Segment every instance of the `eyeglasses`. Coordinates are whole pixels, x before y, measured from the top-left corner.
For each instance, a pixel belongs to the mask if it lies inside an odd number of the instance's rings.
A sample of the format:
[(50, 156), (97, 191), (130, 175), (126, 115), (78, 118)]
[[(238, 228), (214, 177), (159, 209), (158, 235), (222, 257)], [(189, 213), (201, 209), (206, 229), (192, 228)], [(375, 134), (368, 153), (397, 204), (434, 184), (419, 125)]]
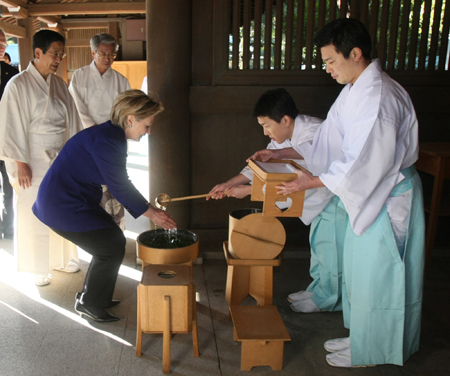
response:
[(0, 43), (0, 47), (7, 48), (8, 46), (8, 44)]
[(118, 54), (108, 54), (100, 53), (96, 52), (96, 54), (102, 59), (106, 59), (104, 58), (111, 59), (115, 59), (117, 55)]
[(58, 54), (56, 53), (52, 53), (48, 52), (48, 54), (52, 56), (54, 59), (58, 59), (58, 58), (62, 60), (63, 59), (68, 55), (65, 53)]

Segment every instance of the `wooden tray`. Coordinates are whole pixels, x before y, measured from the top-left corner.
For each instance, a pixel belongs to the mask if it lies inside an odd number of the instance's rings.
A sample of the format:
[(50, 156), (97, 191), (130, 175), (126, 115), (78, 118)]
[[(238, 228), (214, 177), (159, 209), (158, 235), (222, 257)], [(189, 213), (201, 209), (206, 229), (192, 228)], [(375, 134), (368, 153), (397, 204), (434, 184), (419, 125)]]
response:
[[(278, 195), (276, 187), (282, 183), (294, 180), (298, 177), (294, 170), (295, 168), (308, 171), (291, 160), (278, 160), (275, 159), (265, 162), (250, 160), (248, 165), (254, 173), (251, 201), (263, 201), (263, 215), (267, 216), (284, 217), (298, 217), (302, 216), (305, 191), (295, 192), (289, 195)], [(286, 210), (282, 210), (277, 207), (276, 202), (286, 202), (288, 197), (292, 200), (291, 206)], [(270, 164), (274, 164), (274, 169), (270, 168)], [(265, 185), (265, 194), (263, 189)]]

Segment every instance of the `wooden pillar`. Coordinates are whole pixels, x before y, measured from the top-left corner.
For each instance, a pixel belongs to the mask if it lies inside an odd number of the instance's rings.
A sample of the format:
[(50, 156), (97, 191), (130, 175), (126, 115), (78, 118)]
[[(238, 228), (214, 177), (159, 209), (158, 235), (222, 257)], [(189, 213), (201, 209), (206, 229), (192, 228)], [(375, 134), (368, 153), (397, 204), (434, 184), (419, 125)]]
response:
[[(146, 0), (148, 84), (149, 94), (156, 93), (164, 105), (165, 111), (156, 118), (149, 141), (149, 161), (150, 199), (152, 203), (157, 195), (161, 193), (166, 193), (173, 198), (200, 193), (190, 191), (191, 161), (191, 155), (190, 151), (191, 139), (189, 100), (189, 92), (191, 76), (191, 0), (174, 0), (170, 1)], [(190, 206), (190, 201), (181, 201), (169, 204), (168, 211), (176, 221), (179, 229), (189, 228)]]
[(32, 24), (33, 19), (30, 17), (25, 19), (18, 19), (18, 25), (24, 27), (26, 30), (26, 37), (22, 38), (18, 38), (19, 53), (20, 71), (25, 70), (28, 66), (29, 62), (33, 60), (32, 40), (34, 35), (34, 32)]

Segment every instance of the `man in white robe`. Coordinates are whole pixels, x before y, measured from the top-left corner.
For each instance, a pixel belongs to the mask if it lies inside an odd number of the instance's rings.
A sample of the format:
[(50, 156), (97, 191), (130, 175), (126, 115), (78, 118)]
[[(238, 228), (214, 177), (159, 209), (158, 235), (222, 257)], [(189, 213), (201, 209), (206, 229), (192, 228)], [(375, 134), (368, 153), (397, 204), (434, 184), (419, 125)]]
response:
[[(6, 171), (4, 161), (0, 160), (0, 191), (1, 189), (0, 198), (0, 238), (13, 239), (14, 231), (13, 224), (14, 220), (13, 203), (13, 190), (9, 182), (9, 178)], [(6, 62), (2, 61), (4, 56), (6, 57), (7, 39), (4, 32), (0, 27), (0, 101), (7, 83), (13, 76), (19, 73), (19, 71)]]
[[(336, 247), (336, 238), (334, 220), (337, 202), (333, 199), (333, 194), (325, 188), (308, 190), (305, 195), (305, 200), (301, 220), (307, 225), (311, 224), (310, 234), (311, 254), (310, 274), (313, 280), (306, 290), (295, 293), (289, 295), (288, 300), (292, 303), (290, 308), (297, 312), (308, 313), (323, 311), (337, 311), (342, 309), (341, 300), (342, 283), (341, 276), (342, 254), (337, 252), (342, 248)], [(248, 159), (258, 158), (264, 161), (271, 159), (291, 159), (303, 167), (308, 168), (309, 151), (314, 135), (323, 120), (308, 116), (298, 114), (298, 110), (290, 94), (284, 89), (275, 89), (264, 93), (259, 99), (255, 105), (253, 113), (264, 130), (264, 134), (272, 139), (265, 150), (256, 153)], [(213, 199), (220, 199), (226, 196), (230, 197), (243, 198), (251, 194), (251, 184), (253, 180), (253, 172), (249, 167), (245, 167), (240, 173), (226, 182), (215, 186), (210, 192)], [(277, 205), (282, 208), (289, 204), (279, 202)], [(302, 156), (298, 151), (302, 145)]]
[(340, 19), (331, 22), (317, 35), (315, 41), (321, 52), (329, 74), (341, 84), (346, 84), (314, 138), (310, 168), (311, 174), (298, 171), (299, 179), (279, 186), (279, 192), (285, 194), (300, 190), (325, 186), (339, 197), (338, 216), (346, 221), (343, 257), (343, 301), (344, 325), (350, 329), (350, 337), (327, 341), (324, 348), (330, 352), (325, 359), (331, 366), (350, 367), (391, 363), (401, 365), (418, 349), (420, 333), (424, 257), (424, 216), (421, 183), (414, 165), (418, 157), (418, 124), (412, 103), (406, 91), (382, 71), (379, 60), (370, 61), (371, 42), (369, 34), (362, 23), (354, 19)]
[[(111, 68), (112, 64), (116, 56), (119, 45), (115, 38), (111, 35), (104, 33), (93, 36), (90, 42), (93, 61), (90, 65), (81, 68), (75, 71), (69, 86), (69, 90), (74, 100), (84, 127), (85, 128), (98, 124), (102, 124), (110, 119), (110, 112), (113, 103), (118, 94), (131, 88), (128, 79), (116, 71)], [(123, 206), (114, 198), (106, 186), (102, 186), (103, 190), (103, 195), (101, 205), (114, 219), (117, 224), (125, 231), (125, 215)]]
[(34, 59), (26, 69), (11, 79), (7, 85), (0, 103), (0, 158), (5, 160), (10, 180), (15, 192), (15, 252), (19, 271), (34, 274), (36, 285), (43, 286), (49, 284), (48, 274), (50, 269), (58, 268), (63, 271), (74, 272), (79, 270), (78, 266), (70, 262), (72, 258), (77, 258), (76, 247), (51, 231), (33, 215), (31, 208), (37, 196), (39, 186), (46, 172), (67, 140), (82, 129), (75, 105), (64, 81), (54, 74), (65, 56), (65, 40), (60, 34), (50, 30), (41, 30), (33, 36)]

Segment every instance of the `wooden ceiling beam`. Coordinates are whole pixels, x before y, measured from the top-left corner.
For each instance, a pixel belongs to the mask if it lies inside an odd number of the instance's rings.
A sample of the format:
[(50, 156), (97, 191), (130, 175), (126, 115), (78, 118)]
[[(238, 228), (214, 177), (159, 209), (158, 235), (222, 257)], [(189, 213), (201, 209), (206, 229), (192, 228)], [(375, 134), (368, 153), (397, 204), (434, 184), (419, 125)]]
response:
[[(141, 14), (146, 13), (145, 2), (141, 1), (137, 2), (94, 2), (46, 4), (36, 3), (38, 4), (29, 4), (28, 8), (30, 16), (36, 16), (74, 15), (122, 14)], [(9, 0), (0, 0), (1, 1), (11, 1)]]
[(0, 20), (0, 28), (2, 28), (7, 35), (12, 36), (19, 38), (25, 38), (26, 36), (26, 29), (23, 27), (7, 23)]
[(78, 23), (73, 23), (65, 22), (60, 24), (61, 27), (66, 30), (75, 29), (88, 29), (107, 28), (109, 24), (102, 22), (92, 22), (86, 21), (85, 23), (81, 23), (77, 22)]
[(23, 19), (28, 18), (28, 10), (25, 8), (21, 6), (16, 6), (18, 7), (8, 7), (8, 10), (12, 17), (16, 18), (17, 19)]
[[(65, 32), (60, 26), (59, 24), (56, 24), (56, 26), (53, 26), (54, 24), (53, 25), (52, 23), (52, 27), (49, 23), (48, 26), (49, 29), (57, 32), (64, 36), (64, 32)], [(67, 41), (66, 39), (66, 43), (67, 45)]]
[(61, 20), (60, 17), (50, 16), (37, 16), (39, 17), (35, 17), (40, 21), (49, 24), (55, 24), (60, 23)]
[(10, 7), (18, 7), (18, 6), (26, 8), (27, 6), (27, 1), (23, 0), (0, 0), (0, 5), (2, 5), (9, 8)]

